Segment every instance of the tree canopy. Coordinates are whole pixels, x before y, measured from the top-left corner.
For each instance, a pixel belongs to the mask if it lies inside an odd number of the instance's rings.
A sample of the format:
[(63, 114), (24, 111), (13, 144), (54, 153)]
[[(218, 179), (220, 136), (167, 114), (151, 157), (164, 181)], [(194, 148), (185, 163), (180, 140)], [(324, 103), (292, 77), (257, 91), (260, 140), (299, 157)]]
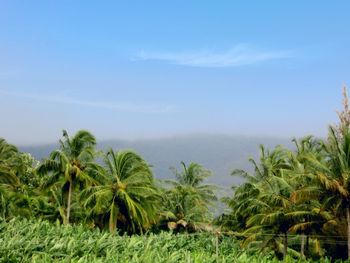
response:
[(236, 169), (231, 174), (243, 178), (243, 184), (232, 186), (232, 194), (221, 199), (228, 209), (214, 219), (213, 211), (218, 204), (218, 187), (207, 182), (211, 175), (215, 182), (215, 175), (200, 164), (192, 162), (180, 162), (180, 169), (173, 168), (174, 179), (162, 181), (156, 179), (151, 166), (141, 155), (131, 150), (119, 149), (110, 149), (106, 152), (98, 151), (96, 139), (89, 131), (81, 130), (71, 136), (64, 130), (58, 146), (47, 158), (40, 161), (35, 160), (30, 154), (21, 152), (13, 145), (7, 143), (5, 139), (0, 139), (0, 217), (6, 221), (16, 217), (36, 218), (64, 224), (83, 224), (87, 227), (127, 234), (141, 234), (147, 231), (161, 231), (184, 232), (208, 231), (214, 233), (223, 233), (237, 238), (246, 249), (260, 253), (274, 253), (276, 257), (281, 259), (290, 256), (297, 258), (318, 258), (326, 256), (334, 258), (350, 259), (350, 112), (346, 90), (344, 90), (343, 110), (339, 114), (339, 123), (329, 127), (328, 137), (324, 139), (309, 136), (293, 139), (294, 147), (289, 149), (279, 145), (271, 150), (260, 144), (260, 159), (249, 158), (252, 167), (251, 171)]

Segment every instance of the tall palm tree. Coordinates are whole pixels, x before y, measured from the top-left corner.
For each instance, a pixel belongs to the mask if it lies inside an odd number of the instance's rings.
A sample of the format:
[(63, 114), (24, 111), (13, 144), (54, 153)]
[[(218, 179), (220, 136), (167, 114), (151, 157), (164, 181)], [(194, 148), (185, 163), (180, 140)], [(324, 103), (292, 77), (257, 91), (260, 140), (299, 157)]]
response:
[(173, 187), (165, 193), (166, 205), (165, 209), (170, 210), (178, 222), (181, 221), (183, 225), (188, 223), (196, 228), (201, 223), (208, 221), (209, 217), (209, 208), (216, 199), (215, 193), (216, 187), (210, 184), (205, 184), (205, 179), (211, 175), (211, 172), (203, 167), (199, 164), (191, 162), (188, 166), (183, 162), (181, 162), (182, 170), (180, 171), (173, 169), (177, 180), (171, 180), (165, 181)]
[(329, 128), (328, 142), (324, 146), (326, 151), (327, 157), (325, 162), (320, 161), (312, 155), (308, 156), (308, 160), (315, 170), (314, 178), (314, 182), (322, 192), (323, 201), (329, 208), (337, 211), (337, 213), (345, 219), (347, 223), (347, 235), (348, 257), (350, 260), (350, 128), (347, 126), (341, 126), (341, 136), (339, 136), (339, 130), (333, 127)]
[(20, 215), (25, 216), (29, 216), (32, 212), (29, 206), (30, 199), (29, 196), (29, 185), (21, 179), (27, 178), (33, 181), (34, 170), (33, 166), (34, 160), (29, 154), (21, 153), (14, 145), (8, 144), (5, 140), (0, 138), (0, 208), (3, 217), (7, 218)]
[(59, 185), (63, 194), (66, 196), (66, 213), (63, 219), (65, 224), (69, 224), (71, 211), (72, 197), (74, 188), (86, 184), (90, 185), (95, 184), (98, 182), (95, 177), (94, 179), (89, 172), (89, 167), (94, 166), (94, 159), (96, 140), (94, 136), (90, 132), (83, 130), (78, 131), (71, 139), (68, 134), (64, 129), (63, 134), (63, 139), (59, 141), (60, 145), (59, 149), (52, 152), (49, 159), (45, 160), (38, 168), (38, 173), (47, 176), (44, 186), (46, 188)]
[(18, 150), (15, 146), (7, 143), (4, 139), (0, 138), (0, 182), (1, 184), (5, 184), (18, 185), (19, 183), (18, 176), (17, 178), (17, 173), (21, 166), (21, 161)]
[[(246, 233), (252, 233), (260, 228), (263, 230), (263, 234), (269, 234), (278, 236), (282, 233), (283, 237), (283, 256), (286, 257), (288, 245), (288, 231), (292, 223), (291, 214), (293, 210), (293, 205), (290, 200), (290, 196), (293, 190), (292, 186), (289, 184), (287, 176), (284, 174), (281, 176), (272, 176), (264, 180), (255, 185), (259, 192), (258, 199), (260, 208), (258, 212), (250, 217), (247, 222), (248, 229), (247, 229)], [(264, 244), (269, 244), (272, 240), (265, 240)]]
[(121, 222), (134, 231), (149, 227), (154, 221), (159, 205), (159, 200), (160, 196), (157, 188), (154, 182), (153, 175), (148, 164), (143, 160), (141, 156), (134, 152), (128, 150), (115, 152), (111, 148), (104, 157), (105, 166), (95, 168), (95, 173), (104, 178), (104, 183), (85, 190), (82, 194), (82, 199), (85, 200), (85, 207), (90, 208), (92, 213), (99, 215), (108, 215), (109, 219), (109, 228), (110, 232), (114, 232), (117, 228), (117, 223)]
[[(247, 181), (235, 189), (234, 195), (231, 200), (226, 200), (232, 209), (233, 215), (237, 220), (243, 221), (240, 225), (242, 228), (245, 239), (242, 245), (247, 245), (254, 241), (258, 241), (262, 244), (262, 248), (271, 247), (277, 252), (282, 252), (285, 258), (287, 254), (288, 242), (288, 230), (292, 223), (292, 204), (290, 197), (293, 189), (288, 180), (289, 179), (287, 171), (290, 167), (289, 158), (290, 152), (281, 147), (277, 147), (272, 151), (267, 150), (262, 144), (260, 147), (260, 158), (258, 163), (253, 159), (250, 160), (254, 167), (254, 174), (252, 175), (242, 170), (236, 170), (231, 174), (241, 176)], [(283, 250), (280, 249), (279, 238), (282, 233), (283, 237)]]
[(181, 172), (174, 170), (176, 178), (176, 181), (172, 181), (175, 186), (192, 187), (195, 191), (201, 197), (203, 201), (208, 202), (216, 200), (214, 193), (216, 187), (210, 184), (204, 184), (205, 179), (212, 175), (210, 171), (201, 166), (200, 164), (191, 162), (188, 166), (183, 162), (181, 162), (182, 170)]
[[(298, 140), (293, 138), (293, 141), (296, 147), (296, 151), (291, 154), (290, 161), (291, 166), (289, 171), (290, 177), (290, 181), (294, 189), (291, 198), (295, 206), (296, 212), (299, 218), (290, 229), (290, 231), (296, 232), (301, 234), (301, 245), (300, 249), (301, 257), (305, 258), (305, 240), (309, 241), (309, 235), (314, 232), (333, 219), (330, 215), (329, 211), (325, 211), (321, 209), (322, 205), (319, 201), (319, 190), (313, 181), (314, 170), (307, 160), (307, 158), (311, 156), (321, 162), (325, 161), (324, 141), (312, 137), (314, 136), (308, 136)], [(307, 241), (306, 249), (307, 251), (309, 246)]]

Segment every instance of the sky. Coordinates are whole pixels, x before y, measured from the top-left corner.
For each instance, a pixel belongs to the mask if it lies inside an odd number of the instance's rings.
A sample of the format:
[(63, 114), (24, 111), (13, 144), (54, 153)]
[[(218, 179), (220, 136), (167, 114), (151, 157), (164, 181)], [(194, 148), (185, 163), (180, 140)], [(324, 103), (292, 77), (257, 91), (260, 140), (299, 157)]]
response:
[(56, 142), (60, 137), (64, 128), (73, 133), (80, 129), (90, 130), (99, 140), (123, 138), (131, 139), (164, 137), (178, 135), (204, 133), (255, 136), (297, 137), (307, 135), (326, 136), (328, 125), (337, 122), (336, 110), (341, 109), (341, 91), (344, 84), (350, 85), (350, 1), (185, 1), (74, 1), (70, 0), (52, 1), (31, 1), (1, 0), (0, 5), (0, 136), (12, 143), (24, 145)]

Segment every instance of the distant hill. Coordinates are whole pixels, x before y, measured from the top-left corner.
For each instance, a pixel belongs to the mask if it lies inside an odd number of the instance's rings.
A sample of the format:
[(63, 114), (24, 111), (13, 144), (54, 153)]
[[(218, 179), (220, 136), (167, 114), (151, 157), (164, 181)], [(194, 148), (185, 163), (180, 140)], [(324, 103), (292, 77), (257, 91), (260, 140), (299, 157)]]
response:
[[(261, 137), (228, 136), (220, 135), (189, 135), (187, 136), (177, 136), (169, 138), (157, 139), (133, 140), (114, 140), (102, 141), (98, 143), (98, 148), (105, 150), (110, 147), (116, 150), (121, 149), (133, 149), (142, 155), (152, 166), (156, 177), (160, 179), (167, 179), (175, 177), (169, 167), (179, 167), (179, 163), (183, 161), (187, 163), (191, 161), (200, 163), (207, 168), (213, 171), (213, 176), (208, 180), (227, 189), (233, 184), (237, 184), (241, 181), (237, 178), (230, 176), (232, 170), (238, 168), (247, 170), (251, 170), (251, 166), (248, 161), (249, 156), (256, 158), (258, 157), (258, 150), (259, 144), (263, 144), (270, 149), (279, 144), (285, 145), (290, 147), (292, 145), (289, 139)], [(39, 160), (48, 156), (51, 151), (58, 146), (55, 144), (39, 146), (27, 146), (19, 147), (21, 151), (29, 152)]]

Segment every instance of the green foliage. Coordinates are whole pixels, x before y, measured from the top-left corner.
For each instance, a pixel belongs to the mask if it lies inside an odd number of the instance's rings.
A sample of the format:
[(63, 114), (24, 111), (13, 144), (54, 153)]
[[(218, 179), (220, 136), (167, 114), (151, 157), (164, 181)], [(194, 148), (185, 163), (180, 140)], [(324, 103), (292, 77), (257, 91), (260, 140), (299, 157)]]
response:
[[(64, 223), (68, 224), (70, 222), (70, 218), (72, 203), (73, 193), (76, 188), (80, 189), (97, 183), (97, 179), (92, 177), (89, 168), (94, 165), (95, 150), (96, 140), (92, 134), (87, 131), (81, 130), (76, 133), (74, 137), (70, 138), (67, 131), (63, 130), (63, 139), (59, 141), (60, 143), (60, 149), (54, 151), (50, 154), (50, 158), (45, 160), (38, 168), (38, 173), (46, 177), (43, 185), (54, 197), (61, 194), (62, 199), (56, 205), (62, 210), (66, 210), (60, 214)], [(57, 192), (60, 187), (61, 193)], [(55, 197), (54, 201), (58, 201)]]
[[(328, 142), (317, 140), (309, 136), (300, 140), (293, 140), (296, 146), (296, 152), (277, 147), (272, 151), (267, 151), (261, 146), (261, 154), (259, 162), (251, 161), (254, 167), (254, 174), (249, 174), (244, 171), (234, 170), (233, 175), (243, 176), (247, 182), (236, 188), (232, 198), (223, 199), (232, 211), (218, 220), (226, 230), (235, 230), (242, 238), (242, 246), (259, 251), (274, 251), (276, 256), (280, 258), (285, 257), (289, 254), (294, 254), (300, 257), (321, 257), (326, 255), (346, 258), (344, 247), (347, 239), (346, 226), (345, 210), (348, 206), (347, 168), (350, 164), (348, 156), (349, 150), (348, 144), (350, 133), (343, 133), (341, 137), (336, 134), (335, 130), (331, 128)], [(298, 238), (297, 245), (292, 243), (294, 238)]]
[[(85, 208), (88, 209), (92, 217), (100, 217), (104, 218), (108, 217), (109, 230), (112, 232), (116, 230), (118, 224), (121, 224), (130, 231), (141, 230), (150, 226), (154, 221), (156, 213), (159, 208), (160, 194), (154, 182), (152, 173), (147, 163), (137, 154), (131, 151), (123, 151), (115, 152), (110, 149), (104, 157), (105, 167), (96, 167), (93, 172), (104, 179), (103, 183), (89, 188), (83, 191), (81, 197)], [(101, 224), (105, 223), (102, 220)]]
[[(86, 229), (82, 226), (73, 226), (55, 225), (48, 222), (38, 220), (34, 221), (15, 218), (8, 222), (0, 220), (0, 262), (125, 262), (134, 263), (138, 262), (153, 263), (163, 262), (172, 263), (191, 262), (195, 263), (238, 262), (279, 262), (268, 254), (263, 256), (253, 255), (241, 250), (235, 238), (222, 236), (218, 239), (218, 250), (216, 250), (216, 236), (211, 234), (180, 234), (176, 235), (164, 232), (156, 235), (152, 234), (128, 236), (122, 236), (115, 234)], [(287, 262), (296, 262), (293, 258), (288, 258)], [(331, 262), (325, 259), (319, 262)]]
[[(38, 179), (35, 172), (36, 161), (28, 154), (20, 153), (16, 147), (7, 143), (4, 139), (0, 139), (0, 213), (2, 217), (10, 218), (19, 215), (28, 217), (32, 215), (31, 205), (31, 201), (28, 195), (33, 191), (33, 184), (38, 185)], [(21, 183), (23, 182), (28, 182), (28, 185)]]
[(163, 218), (165, 222), (168, 222), (168, 226), (173, 229), (178, 229), (183, 228), (189, 230), (197, 230), (206, 227), (204, 223), (208, 223), (211, 218), (210, 208), (216, 200), (216, 197), (214, 192), (216, 189), (215, 185), (205, 184), (205, 180), (211, 175), (211, 172), (200, 165), (196, 163), (190, 163), (187, 167), (184, 162), (181, 162), (182, 168), (180, 172), (173, 168), (177, 180), (167, 180), (166, 183), (171, 187), (164, 190), (163, 198), (164, 202), (163, 208), (167, 217)]
[[(212, 225), (211, 208), (216, 202), (216, 187), (206, 183), (211, 172), (197, 163), (182, 164), (181, 171), (174, 169), (176, 180), (168, 180), (164, 186), (155, 182), (150, 165), (138, 153), (128, 150), (115, 151), (111, 149), (106, 153), (95, 152), (96, 138), (90, 133), (81, 129), (71, 138), (65, 130), (59, 148), (53, 151), (47, 159), (38, 162), (28, 154), (19, 152), (17, 148), (0, 138), (0, 222), (0, 259), (4, 262), (46, 262), (55, 261), (78, 262), (262, 262), (281, 260), (290, 261), (312, 259), (327, 261), (327, 257), (339, 259), (350, 258), (350, 112), (346, 95), (343, 112), (339, 114), (341, 122), (337, 127), (330, 127), (328, 140), (320, 140), (309, 136), (298, 140), (294, 138), (295, 149), (291, 151), (279, 145), (271, 150), (260, 145), (260, 160), (250, 159), (254, 173), (234, 169), (232, 175), (241, 177), (243, 181), (241, 185), (233, 187), (233, 195), (222, 200), (229, 210), (215, 220), (216, 228)], [(160, 232), (165, 229), (172, 232)]]
[(20, 156), (18, 150), (15, 146), (8, 144), (5, 140), (0, 138), (0, 184), (4, 185), (4, 184), (15, 187), (19, 185), (19, 181), (17, 177), (17, 175), (21, 170), (23, 166), (22, 165)]
[[(5, 140), (0, 140), (0, 211), (3, 218), (10, 219), (15, 216), (34, 217), (45, 219), (54, 222), (59, 221), (65, 224), (74, 223), (82, 223), (91, 228), (108, 229), (112, 232), (141, 233), (151, 228), (155, 229), (164, 218), (164, 213), (171, 216), (166, 219), (175, 218), (174, 213), (182, 204), (180, 213), (175, 214), (185, 223), (189, 222), (193, 225), (209, 221), (209, 215), (208, 204), (215, 199), (212, 186), (203, 184), (203, 180), (211, 174), (198, 164), (192, 163), (187, 168), (183, 163), (184, 171), (177, 174), (179, 181), (174, 183), (174, 188), (168, 191), (156, 185), (151, 168), (141, 156), (132, 151), (119, 151), (115, 152), (111, 149), (106, 154), (95, 151), (96, 141), (95, 137), (87, 131), (82, 130), (71, 137), (63, 130), (63, 137), (59, 142), (59, 149), (52, 151), (49, 157), (40, 162), (35, 161), (29, 154), (20, 153), (15, 146), (7, 144)], [(167, 209), (161, 209), (161, 205)]]

